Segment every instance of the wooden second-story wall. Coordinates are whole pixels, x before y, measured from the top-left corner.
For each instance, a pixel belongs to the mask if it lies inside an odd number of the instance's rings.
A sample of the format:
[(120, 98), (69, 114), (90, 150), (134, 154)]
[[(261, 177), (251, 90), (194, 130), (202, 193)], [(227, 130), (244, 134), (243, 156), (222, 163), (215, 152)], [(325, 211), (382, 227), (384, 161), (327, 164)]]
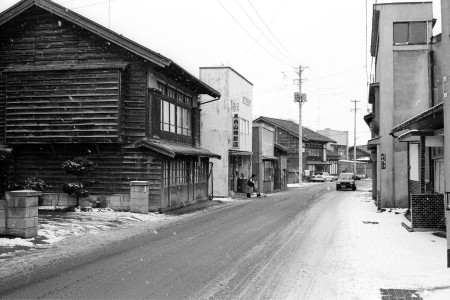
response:
[(6, 143), (10, 144), (28, 142), (26, 143), (59, 142), (117, 142), (119, 127), (118, 119), (120, 70), (68, 70), (8, 73), (6, 83), (7, 89), (6, 94), (7, 98), (6, 105)]
[(0, 31), (0, 71), (7, 77), (6, 83), (0, 79), (0, 134), (3, 139), (6, 126), (6, 142), (10, 144), (35, 143), (112, 143), (131, 142), (146, 136), (148, 119), (147, 70), (152, 65), (126, 50), (78, 26), (38, 8), (32, 8), (3, 25)]
[(0, 73), (0, 144), (5, 143), (5, 112), (6, 100), (5, 102), (6, 96), (6, 92), (5, 87), (6, 89), (5, 83), (5, 79)]

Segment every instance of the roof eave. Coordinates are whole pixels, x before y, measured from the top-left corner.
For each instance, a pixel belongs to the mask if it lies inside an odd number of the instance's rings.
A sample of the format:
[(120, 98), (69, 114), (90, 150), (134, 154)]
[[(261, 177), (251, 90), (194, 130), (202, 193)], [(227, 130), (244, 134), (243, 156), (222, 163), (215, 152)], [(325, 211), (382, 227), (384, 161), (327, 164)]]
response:
[(71, 22), (124, 48), (155, 64), (163, 67), (168, 66), (171, 62), (169, 59), (142, 46), (131, 40), (130, 40), (99, 24), (62, 6), (47, 0), (26, 0), (18, 3), (0, 14), (0, 25), (2, 25), (33, 6), (34, 5)]
[(389, 134), (393, 134), (399, 131), (406, 129), (413, 124), (428, 117), (441, 111), (443, 111), (443, 102), (440, 103), (419, 114), (407, 120), (391, 129), (391, 133)]
[(62, 6), (47, 0), (26, 0), (19, 2), (2, 13), (0, 15), (0, 25), (2, 25), (28, 9), (34, 6), (34, 5), (77, 25), (131, 52), (148, 61), (161, 67), (166, 67), (170, 66), (181, 71), (187, 77), (196, 84), (201, 92), (217, 98), (221, 96), (219, 92), (209, 86), (169, 59), (160, 54), (153, 51), (105, 27), (77, 13)]
[(192, 81), (196, 82), (196, 84), (200, 86), (202, 90), (200, 94), (206, 94), (212, 97), (218, 98), (222, 97), (221, 96), (220, 92), (219, 92), (202, 81), (196, 77), (191, 74), (180, 66), (174, 62), (172, 60), (171, 65), (171, 66), (179, 70)]
[[(277, 127), (279, 127), (291, 133), (293, 136), (298, 137), (299, 137), (299, 133), (291, 130), (288, 128), (279, 124), (277, 124), (266, 117), (262, 116), (261, 116), (254, 120), (254, 122), (258, 122), (259, 120), (263, 120)], [(303, 134), (302, 139), (304, 141), (316, 141), (326, 143), (337, 143), (337, 142), (316, 132), (315, 133), (324, 137), (325, 139), (318, 140), (316, 139), (305, 137)], [(307, 127), (302, 127), (303, 131), (304, 129), (311, 130), (307, 128), (305, 128)]]

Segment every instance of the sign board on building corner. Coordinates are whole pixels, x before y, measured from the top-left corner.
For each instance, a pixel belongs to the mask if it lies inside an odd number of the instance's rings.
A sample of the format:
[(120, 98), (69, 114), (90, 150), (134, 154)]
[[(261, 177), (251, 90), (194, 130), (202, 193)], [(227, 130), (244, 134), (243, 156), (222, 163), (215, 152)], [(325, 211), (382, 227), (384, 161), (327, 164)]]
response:
[(232, 144), (232, 148), (239, 148), (239, 119), (238, 114), (235, 114), (233, 118), (233, 125), (232, 132), (233, 132), (232, 139), (233, 137)]
[(381, 154), (381, 169), (386, 169), (386, 154)]

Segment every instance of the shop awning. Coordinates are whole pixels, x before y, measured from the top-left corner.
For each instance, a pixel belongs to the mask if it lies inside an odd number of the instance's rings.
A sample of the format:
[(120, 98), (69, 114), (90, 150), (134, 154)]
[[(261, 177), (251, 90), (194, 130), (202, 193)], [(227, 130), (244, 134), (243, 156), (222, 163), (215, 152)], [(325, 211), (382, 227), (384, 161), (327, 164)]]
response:
[(278, 143), (274, 143), (274, 148), (285, 152), (288, 152), (289, 149), (286, 147)]
[(420, 141), (420, 137), (423, 136), (432, 136), (434, 135), (433, 131), (429, 130), (410, 130), (398, 136), (398, 140), (401, 142), (416, 142)]
[(377, 148), (377, 145), (380, 145), (380, 137), (376, 137), (378, 138), (374, 138), (368, 141), (367, 145), (367, 149), (369, 150), (373, 150)]
[(221, 159), (221, 156), (213, 153), (206, 149), (193, 147), (189, 145), (178, 144), (170, 143), (162, 141), (151, 141), (143, 140), (134, 144), (134, 148), (145, 148), (173, 158), (176, 156), (192, 156), (209, 157)]
[(262, 156), (262, 160), (277, 160), (280, 158), (273, 156)]
[(413, 130), (411, 129), (424, 130), (435, 130), (443, 128), (444, 124), (443, 123), (443, 103), (439, 103), (439, 104), (413, 117), (398, 125), (391, 129), (391, 134), (404, 130), (408, 129)]
[(232, 156), (252, 156), (253, 154), (253, 152), (247, 151), (233, 150), (229, 150), (229, 154)]
[(307, 161), (307, 164), (310, 165), (330, 165), (332, 164), (328, 162), (318, 161)]

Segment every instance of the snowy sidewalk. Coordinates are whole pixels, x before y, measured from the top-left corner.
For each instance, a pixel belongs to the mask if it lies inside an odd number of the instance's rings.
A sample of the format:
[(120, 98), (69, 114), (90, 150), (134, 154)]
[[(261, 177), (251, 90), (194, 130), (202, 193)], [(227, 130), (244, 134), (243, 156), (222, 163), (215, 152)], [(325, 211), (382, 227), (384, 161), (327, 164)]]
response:
[[(367, 295), (366, 299), (381, 299), (381, 294), (385, 295), (382, 299), (420, 299), (419, 295), (423, 300), (440, 299), (450, 299), (450, 269), (447, 268), (446, 255), (447, 244), (446, 239), (429, 232), (409, 232), (402, 226), (402, 222), (407, 222), (404, 215), (405, 209), (388, 209), (381, 213), (377, 211), (369, 192), (363, 192), (348, 205), (347, 219), (342, 225), (344, 234), (339, 237), (341, 248), (337, 249), (338, 256), (344, 257), (349, 264), (348, 269), (350, 274), (341, 274), (345, 277), (352, 278), (351, 286), (357, 290), (378, 289), (377, 293)], [(418, 291), (410, 298), (400, 298), (401, 293), (408, 291)], [(398, 294), (397, 298), (388, 296), (393, 293)]]

